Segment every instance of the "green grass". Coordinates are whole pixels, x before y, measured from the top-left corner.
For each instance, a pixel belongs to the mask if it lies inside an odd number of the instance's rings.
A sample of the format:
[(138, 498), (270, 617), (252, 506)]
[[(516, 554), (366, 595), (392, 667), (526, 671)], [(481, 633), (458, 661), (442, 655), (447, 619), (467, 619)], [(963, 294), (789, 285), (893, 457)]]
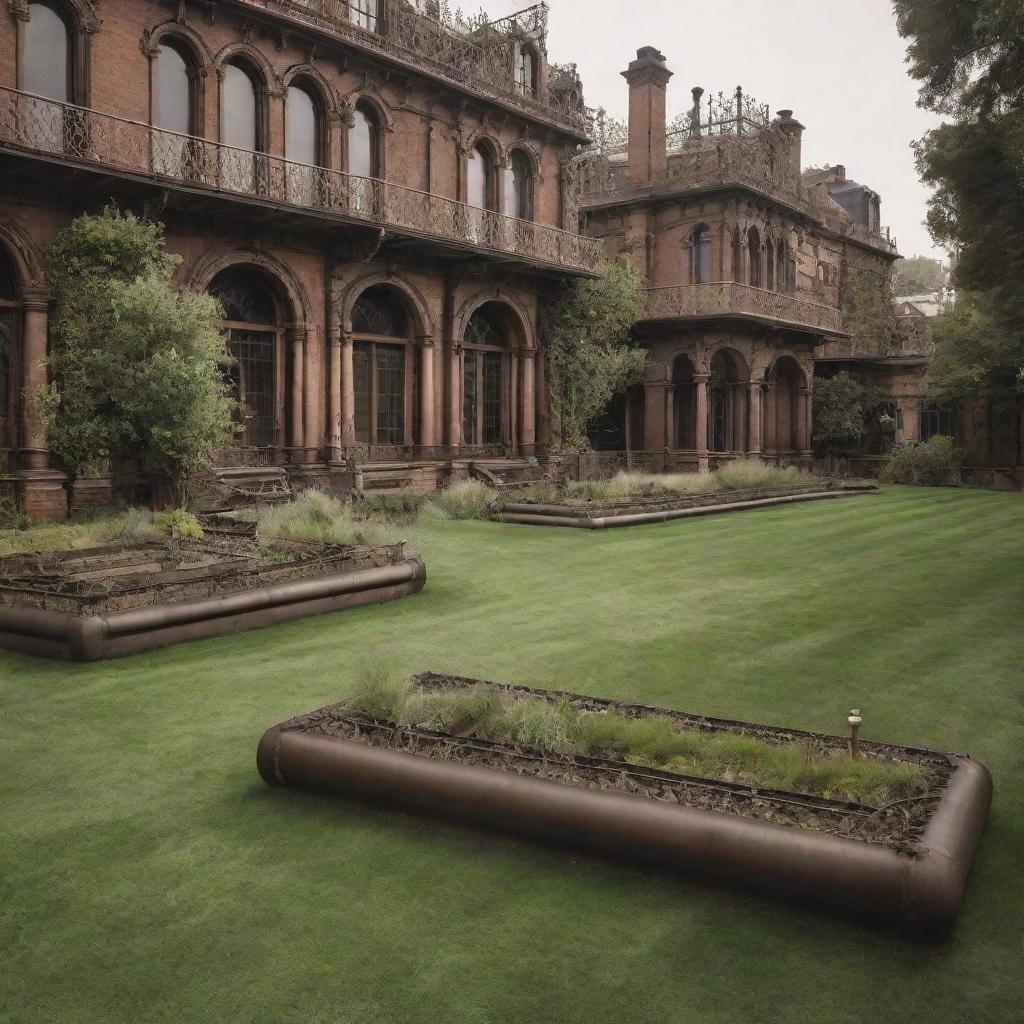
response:
[[(1024, 801), (1021, 796), (1024, 525), (1023, 496), (976, 491), (887, 489), (880, 495), (599, 533), (472, 522), (423, 522), (405, 531), (428, 561), (429, 584), (416, 598), (91, 666), (68, 666), (0, 653), (0, 1022), (26, 1024), (474, 1022), (627, 1022), (687, 1024), (1010, 1024), (1020, 1019)], [(344, 697), (367, 659), (388, 659), (396, 672), (435, 671), (575, 690), (711, 714), (826, 731), (843, 731), (847, 708), (862, 708), (865, 738), (969, 751), (992, 769), (997, 794), (956, 931), (944, 945), (928, 946), (734, 890), (262, 784), (253, 765), (259, 735), (274, 722)]]
[(426, 691), (379, 665), (368, 665), (345, 704), (352, 710), (396, 723), (566, 754), (601, 756), (694, 776), (861, 802), (878, 807), (924, 793), (928, 787), (919, 766), (864, 757), (854, 762), (845, 752), (823, 752), (810, 743), (771, 744), (752, 736), (708, 732), (682, 727), (666, 714), (631, 718), (613, 711), (597, 713), (575, 709), (564, 699), (555, 703), (536, 696), (504, 693), (483, 685)]

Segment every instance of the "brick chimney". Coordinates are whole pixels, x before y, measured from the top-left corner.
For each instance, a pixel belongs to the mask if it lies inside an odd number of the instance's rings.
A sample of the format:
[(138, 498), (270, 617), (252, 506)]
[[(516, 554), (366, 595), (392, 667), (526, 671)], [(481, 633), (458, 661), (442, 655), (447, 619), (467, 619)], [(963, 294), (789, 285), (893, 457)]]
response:
[(792, 110), (778, 110), (776, 123), (787, 136), (787, 153), (790, 173), (793, 181), (799, 181), (802, 173), (802, 134), (804, 130), (804, 126), (794, 118)]
[(637, 50), (637, 57), (622, 74), (629, 86), (628, 165), (629, 179), (638, 185), (665, 180), (667, 165), (666, 114), (666, 86), (673, 73), (668, 70), (664, 56), (654, 47), (646, 46)]

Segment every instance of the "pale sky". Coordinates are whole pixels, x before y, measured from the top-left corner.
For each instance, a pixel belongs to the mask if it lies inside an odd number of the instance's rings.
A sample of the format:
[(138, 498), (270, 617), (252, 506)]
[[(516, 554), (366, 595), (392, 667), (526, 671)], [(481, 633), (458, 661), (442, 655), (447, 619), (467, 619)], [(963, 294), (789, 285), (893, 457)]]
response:
[[(907, 75), (905, 41), (898, 36), (889, 0), (550, 0), (548, 52), (552, 62), (577, 62), (588, 106), (604, 106), (610, 115), (626, 120), (627, 86), (620, 74), (642, 45), (659, 47), (674, 75), (668, 86), (669, 119), (691, 107), (690, 87), (701, 85), (707, 94), (733, 91), (738, 84), (774, 112), (788, 107), (803, 125), (803, 165), (845, 164), (848, 177), (868, 185), (882, 196), (882, 223), (891, 226), (902, 256), (928, 255), (943, 259), (924, 226), (928, 191), (917, 176), (910, 142), (938, 123), (938, 117), (916, 107), (917, 83)], [(482, 4), (493, 18), (530, 6), (528, 0), (491, 0)]]

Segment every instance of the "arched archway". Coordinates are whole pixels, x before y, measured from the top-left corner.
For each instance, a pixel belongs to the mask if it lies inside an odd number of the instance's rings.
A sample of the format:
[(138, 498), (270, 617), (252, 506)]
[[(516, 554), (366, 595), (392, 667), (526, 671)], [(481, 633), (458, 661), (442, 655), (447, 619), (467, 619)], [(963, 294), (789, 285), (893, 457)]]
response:
[(742, 355), (730, 349), (724, 348), (716, 351), (712, 356), (709, 364), (708, 399), (708, 447), (711, 452), (741, 452), (746, 450), (748, 415), (748, 390), (749, 372)]
[(791, 459), (810, 449), (809, 389), (806, 375), (796, 358), (783, 353), (773, 361), (765, 375), (765, 393), (762, 434), (765, 452), (782, 460)]
[(697, 449), (697, 393), (696, 372), (692, 360), (685, 354), (677, 354), (672, 363), (673, 411), (673, 428), (671, 432), (674, 447), (678, 450), (691, 451)]
[[(228, 371), (233, 396), (238, 403), (239, 444), (256, 449), (283, 449), (301, 419), (301, 404), (286, 401), (294, 378), (294, 369), (287, 361), (285, 347), (285, 324), (291, 319), (280, 285), (269, 276), (251, 265), (235, 264), (220, 270), (209, 283), (207, 292), (220, 300), (224, 312), (220, 324), (228, 352), (234, 361)], [(293, 445), (301, 445), (301, 438), (292, 437)]]
[(508, 307), (497, 301), (481, 304), (468, 319), (462, 337), (462, 436), (464, 444), (491, 446), (511, 443), (516, 402), (512, 352), (516, 348), (513, 322)]

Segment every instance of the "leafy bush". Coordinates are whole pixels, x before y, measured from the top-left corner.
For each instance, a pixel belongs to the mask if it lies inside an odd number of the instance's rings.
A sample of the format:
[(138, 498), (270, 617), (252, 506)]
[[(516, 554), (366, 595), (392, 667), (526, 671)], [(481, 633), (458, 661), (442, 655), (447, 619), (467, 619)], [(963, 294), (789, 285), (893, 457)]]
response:
[(158, 514), (156, 521), (156, 527), (162, 535), (175, 538), (203, 540), (204, 532), (196, 516), (184, 509), (176, 509)]
[(432, 504), (443, 517), (453, 520), (481, 520), (491, 518), (498, 496), (497, 492), (480, 482), (471, 480), (455, 484), (443, 490), (434, 500)]
[(946, 484), (957, 483), (962, 459), (962, 452), (951, 437), (936, 435), (924, 443), (911, 446), (891, 455), (879, 474), (879, 479), (886, 483), (912, 484), (936, 486)]

